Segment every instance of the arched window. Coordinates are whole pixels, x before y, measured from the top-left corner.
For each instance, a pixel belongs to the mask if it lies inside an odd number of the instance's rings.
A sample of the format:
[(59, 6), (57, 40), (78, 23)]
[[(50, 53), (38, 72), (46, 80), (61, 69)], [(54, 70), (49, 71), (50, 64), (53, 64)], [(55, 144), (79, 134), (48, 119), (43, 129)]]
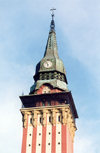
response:
[(42, 105), (45, 106), (45, 102), (42, 102)]
[(42, 117), (40, 117), (40, 123), (42, 123)]
[(51, 122), (51, 116), (49, 116), (49, 122)]
[(32, 118), (30, 118), (30, 124), (32, 124)]
[(58, 122), (61, 122), (61, 116), (59, 114), (58, 118)]
[(48, 106), (52, 105), (51, 104), (50, 100), (49, 102), (48, 100)]

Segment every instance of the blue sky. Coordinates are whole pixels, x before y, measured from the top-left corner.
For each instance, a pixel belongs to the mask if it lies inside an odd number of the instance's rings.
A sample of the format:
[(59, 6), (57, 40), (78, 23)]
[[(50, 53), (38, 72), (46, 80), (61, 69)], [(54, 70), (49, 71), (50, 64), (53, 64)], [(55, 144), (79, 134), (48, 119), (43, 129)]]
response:
[(99, 145), (100, 139), (100, 67), (100, 1), (98, 0), (57, 0), (20, 0), (0, 0), (0, 90), (0, 107), (0, 152), (5, 153), (19, 153), (21, 149), (22, 129), (21, 115), (19, 110), (21, 107), (21, 103), (19, 97), (22, 93), (27, 94), (29, 93), (29, 89), (33, 82), (32, 76), (33, 76), (37, 62), (42, 58), (44, 53), (49, 30), (50, 21), (51, 19), (50, 12), (50, 8), (54, 7), (57, 9), (55, 13), (55, 19), (57, 39), (58, 44), (59, 56), (63, 61), (66, 69), (69, 89), (71, 90), (77, 109), (79, 115), (79, 119), (77, 121), (77, 130), (75, 138), (74, 153), (86, 153), (87, 151), (93, 153), (100, 153), (100, 149)]

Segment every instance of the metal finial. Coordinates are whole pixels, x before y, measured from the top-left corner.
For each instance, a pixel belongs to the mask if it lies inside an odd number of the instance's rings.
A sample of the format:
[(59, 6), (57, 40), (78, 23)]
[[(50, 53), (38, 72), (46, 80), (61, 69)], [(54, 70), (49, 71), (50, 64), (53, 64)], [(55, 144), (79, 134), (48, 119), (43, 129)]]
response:
[(49, 30), (53, 31), (51, 30), (55, 31), (55, 27), (54, 18), (54, 11), (57, 9), (53, 8), (49, 10), (53, 13), (51, 13), (52, 18), (50, 27), (51, 29)]
[(51, 10), (50, 8), (52, 19), (53, 21), (54, 18), (54, 11), (57, 9), (53, 8)]

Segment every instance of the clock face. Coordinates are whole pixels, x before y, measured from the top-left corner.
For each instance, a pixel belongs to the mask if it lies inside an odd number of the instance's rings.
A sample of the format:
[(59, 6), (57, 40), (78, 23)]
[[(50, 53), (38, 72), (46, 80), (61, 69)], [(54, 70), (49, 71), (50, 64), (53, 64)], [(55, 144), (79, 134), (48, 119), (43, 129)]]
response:
[(50, 68), (52, 66), (52, 62), (47, 60), (48, 61), (44, 62), (44, 67), (46, 68)]

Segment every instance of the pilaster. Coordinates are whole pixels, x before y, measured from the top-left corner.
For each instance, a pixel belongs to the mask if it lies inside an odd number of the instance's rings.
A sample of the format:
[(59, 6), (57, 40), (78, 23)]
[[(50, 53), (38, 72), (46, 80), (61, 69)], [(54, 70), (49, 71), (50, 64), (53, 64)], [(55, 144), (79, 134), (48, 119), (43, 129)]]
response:
[(38, 114), (41, 114), (42, 118), (42, 123), (40, 123), (44, 126), (46, 126), (46, 120), (47, 120), (46, 118), (47, 114), (50, 114), (51, 118), (51, 124), (55, 126), (57, 123), (57, 118), (56, 120), (57, 113), (60, 113), (61, 121), (61, 122), (63, 125), (67, 125), (71, 136), (73, 141), (74, 139), (74, 137), (76, 129), (75, 121), (74, 119), (69, 105), (65, 104), (67, 105), (51, 106), (50, 106), (43, 108), (45, 107), (40, 107), (34, 108), (22, 109), (21, 110), (23, 117), (23, 127), (27, 128), (26, 127), (27, 121), (27, 115), (31, 115), (32, 117), (32, 123), (33, 127), (37, 127), (37, 122)]

